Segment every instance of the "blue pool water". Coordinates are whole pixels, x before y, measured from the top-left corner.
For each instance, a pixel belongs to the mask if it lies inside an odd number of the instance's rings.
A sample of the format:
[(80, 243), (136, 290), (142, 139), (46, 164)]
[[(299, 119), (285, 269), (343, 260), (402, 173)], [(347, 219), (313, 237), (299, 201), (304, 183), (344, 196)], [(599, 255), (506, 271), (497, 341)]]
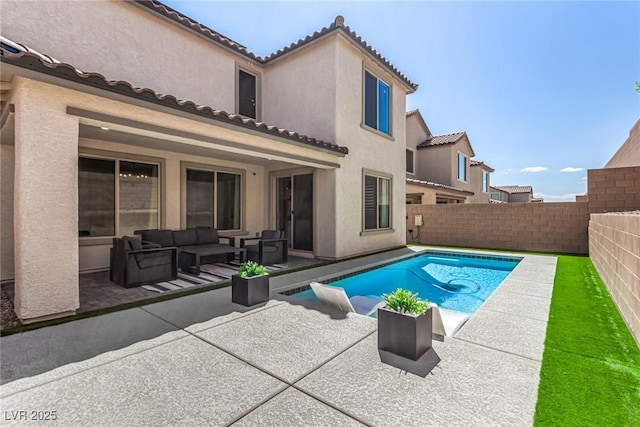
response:
[[(392, 292), (400, 287), (416, 293), (422, 298), (435, 303), (439, 306), (471, 314), (475, 312), (515, 267), (520, 259), (507, 257), (496, 259), (488, 259), (466, 256), (459, 254), (454, 255), (429, 253), (330, 283), (333, 286), (343, 287), (349, 298), (359, 295), (380, 299), (383, 294)], [(312, 291), (308, 290), (295, 294), (296, 298), (312, 301), (318, 301)]]

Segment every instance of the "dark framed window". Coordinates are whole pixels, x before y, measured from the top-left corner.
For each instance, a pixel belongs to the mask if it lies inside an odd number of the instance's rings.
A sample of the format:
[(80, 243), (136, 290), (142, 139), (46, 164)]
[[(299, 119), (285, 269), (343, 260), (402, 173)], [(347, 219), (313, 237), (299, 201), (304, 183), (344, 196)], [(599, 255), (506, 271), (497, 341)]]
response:
[(389, 178), (365, 174), (364, 177), (364, 199), (363, 204), (364, 210), (363, 214), (364, 218), (364, 230), (390, 229), (391, 225), (391, 220), (390, 216), (391, 212), (391, 179)]
[(241, 230), (241, 174), (193, 169), (186, 169), (186, 197), (187, 201), (186, 212), (186, 220), (188, 228), (203, 226), (213, 227), (219, 230)]
[(412, 174), (416, 173), (415, 172), (414, 153), (414, 151), (412, 150), (406, 149), (406, 172)]
[(241, 115), (252, 118), (257, 119), (257, 76), (239, 69), (238, 82), (238, 113)]
[(364, 96), (364, 121), (366, 125), (390, 136), (390, 111), (391, 107), (390, 102), (390, 85), (379, 79), (367, 71), (365, 71)]
[(99, 237), (132, 235), (135, 230), (159, 228), (159, 164), (111, 159), (80, 157), (78, 167), (79, 200), (78, 207), (79, 237)]

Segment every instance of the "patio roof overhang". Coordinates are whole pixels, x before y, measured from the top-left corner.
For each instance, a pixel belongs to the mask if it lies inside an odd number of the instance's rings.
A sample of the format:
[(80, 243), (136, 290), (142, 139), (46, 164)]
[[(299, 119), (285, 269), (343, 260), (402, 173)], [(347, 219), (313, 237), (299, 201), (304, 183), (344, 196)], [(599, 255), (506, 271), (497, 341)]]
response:
[[(181, 101), (169, 95), (160, 95), (150, 89), (137, 89), (125, 82), (113, 82), (96, 73), (84, 73), (67, 64), (45, 62), (40, 56), (29, 52), (12, 53), (3, 51), (0, 57), (2, 61), (2, 78), (21, 77), (144, 108), (156, 112), (168, 114), (185, 124), (181, 129), (165, 126), (158, 120), (144, 122), (88, 109), (68, 107), (67, 114), (78, 117), (80, 125), (80, 138), (99, 139), (157, 149), (256, 164), (262, 164), (277, 161), (292, 165), (329, 169), (340, 167), (340, 159), (348, 153), (347, 148), (294, 132), (204, 106), (200, 106), (188, 101)], [(2, 129), (5, 136), (11, 134), (10, 129)], [(3, 112), (12, 115), (10, 108), (5, 108)], [(188, 126), (195, 121), (198, 126)], [(192, 132), (185, 129), (199, 129)], [(3, 117), (4, 124), (8, 121)]]

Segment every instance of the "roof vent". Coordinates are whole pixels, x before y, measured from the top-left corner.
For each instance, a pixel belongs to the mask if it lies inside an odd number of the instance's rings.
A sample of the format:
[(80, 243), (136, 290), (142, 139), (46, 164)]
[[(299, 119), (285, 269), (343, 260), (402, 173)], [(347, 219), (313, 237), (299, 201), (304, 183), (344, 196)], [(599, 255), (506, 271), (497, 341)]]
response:
[(344, 27), (344, 17), (340, 15), (339, 15), (337, 16), (336, 17), (334, 23), (337, 27)]

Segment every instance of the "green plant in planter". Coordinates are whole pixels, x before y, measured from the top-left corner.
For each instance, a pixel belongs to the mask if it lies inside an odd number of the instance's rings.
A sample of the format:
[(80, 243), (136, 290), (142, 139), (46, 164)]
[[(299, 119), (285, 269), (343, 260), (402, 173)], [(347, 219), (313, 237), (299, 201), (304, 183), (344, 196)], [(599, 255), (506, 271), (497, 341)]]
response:
[(399, 288), (395, 292), (388, 294), (383, 294), (383, 298), (388, 308), (399, 313), (412, 313), (418, 315), (424, 314), (427, 310), (429, 306), (429, 301), (418, 298), (418, 294)]
[(259, 276), (268, 275), (268, 273), (265, 267), (253, 261), (249, 261), (241, 264), (239, 270), (239, 274), (241, 278), (247, 278)]

